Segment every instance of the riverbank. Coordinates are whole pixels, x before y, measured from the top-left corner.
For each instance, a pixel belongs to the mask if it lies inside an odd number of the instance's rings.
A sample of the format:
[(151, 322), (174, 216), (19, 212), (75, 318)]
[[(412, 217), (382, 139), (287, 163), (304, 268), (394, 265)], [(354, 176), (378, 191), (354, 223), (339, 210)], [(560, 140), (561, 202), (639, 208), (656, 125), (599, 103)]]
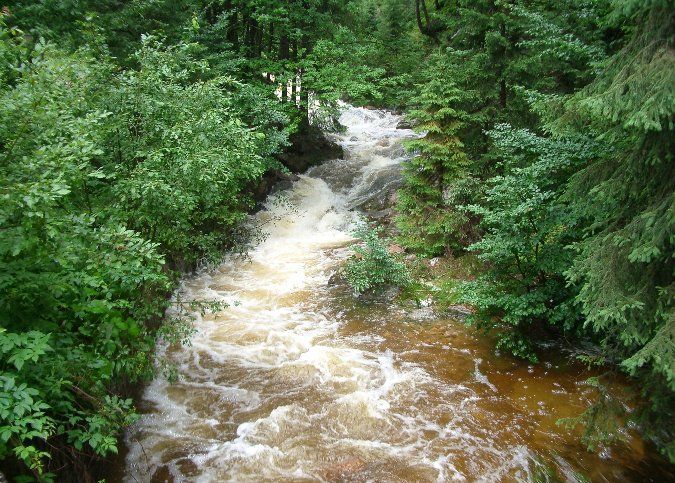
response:
[[(285, 167), (285, 171), (277, 169), (270, 170), (261, 177), (249, 190), (250, 195), (259, 203), (251, 210), (251, 215), (265, 208), (265, 203), (272, 191), (281, 191), (289, 189), (299, 179), (298, 175), (304, 172), (311, 167), (331, 159), (340, 158), (343, 154), (342, 148), (318, 129), (311, 127), (304, 132), (296, 133), (289, 138), (289, 144), (278, 157), (279, 163)], [(97, 481), (102, 478), (111, 481), (120, 481), (125, 478), (123, 469), (128, 452), (128, 445), (122, 445), (116, 455), (89, 465), (89, 472), (87, 476), (92, 481)], [(147, 411), (148, 407), (144, 405), (142, 396), (151, 381), (144, 380), (132, 385), (127, 385), (122, 392), (123, 397), (131, 398), (141, 412)], [(203, 271), (195, 266), (182, 267), (182, 279), (188, 279)], [(157, 475), (157, 479), (164, 480), (171, 477), (169, 473)], [(178, 287), (176, 286), (174, 290), (166, 293), (166, 297), (171, 297)], [(74, 481), (78, 481), (85, 475), (79, 474)], [(181, 267), (169, 267), (173, 271)], [(213, 300), (208, 297), (202, 300)], [(162, 324), (159, 319), (156, 324)]]

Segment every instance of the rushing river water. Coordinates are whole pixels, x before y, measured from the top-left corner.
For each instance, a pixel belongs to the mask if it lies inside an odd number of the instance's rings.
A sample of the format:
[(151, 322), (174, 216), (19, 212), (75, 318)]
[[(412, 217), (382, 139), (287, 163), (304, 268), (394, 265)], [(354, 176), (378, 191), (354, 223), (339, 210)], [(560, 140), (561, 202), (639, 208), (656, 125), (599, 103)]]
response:
[(578, 442), (578, 437), (555, 424), (559, 418), (577, 415), (594, 394), (583, 382), (589, 374), (551, 358), (536, 367), (493, 355), (492, 343), (457, 321), (436, 317), (429, 308), (405, 309), (392, 305), (360, 305), (344, 288), (327, 282), (347, 255), (358, 206), (369, 200), (387, 197), (400, 178), (400, 167), (405, 158), (401, 141), (414, 136), (411, 130), (395, 129), (400, 118), (383, 111), (347, 108), (340, 120), (349, 130), (338, 138), (345, 149), (346, 159), (329, 162), (310, 170), (287, 191), (271, 197), (254, 221), (263, 224), (270, 235), (250, 253), (250, 260), (228, 259), (217, 269), (183, 281), (183, 297), (238, 302), (220, 313), (196, 318), (197, 333), (190, 346), (165, 348), (166, 355), (176, 363), (182, 378), (174, 384), (158, 377), (145, 389), (140, 406), (145, 415), (127, 434), (128, 451), (124, 465), (113, 478), (128, 481), (453, 481), (576, 481), (583, 475), (595, 481), (642, 481), (673, 478), (669, 468), (634, 435), (627, 435), (627, 443), (591, 455)]

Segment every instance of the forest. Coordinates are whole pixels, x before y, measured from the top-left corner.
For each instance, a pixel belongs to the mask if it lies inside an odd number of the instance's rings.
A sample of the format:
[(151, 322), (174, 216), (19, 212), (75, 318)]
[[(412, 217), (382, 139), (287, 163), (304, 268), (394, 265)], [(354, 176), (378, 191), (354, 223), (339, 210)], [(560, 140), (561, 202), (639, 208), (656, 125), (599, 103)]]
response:
[[(276, 181), (293, 179), (320, 159), (297, 161), (310, 143), (326, 143), (321, 132), (339, 132), (343, 104), (397, 112), (418, 135), (405, 142), (408, 152), (389, 225), (359, 233), (363, 243), (345, 266), (346, 277), (357, 294), (392, 285), (403, 286), (402, 298), (419, 299), (424, 288), (409, 260), (449, 259), (475, 267), (468, 278), (446, 273), (434, 279), (436, 305), (469, 307), (466, 326), (492, 341), (499, 356), (537, 367), (547, 351), (561, 351), (593, 372), (594, 402), (562, 422), (592, 452), (635, 430), (671, 466), (675, 461), (675, 263), (675, 171), (673, 167), (675, 115), (675, 3), (663, 0), (0, 0), (0, 471), (13, 481), (98, 481), (124, 446), (124, 432), (139, 420), (138, 390), (154, 378), (181, 379), (180, 368), (158, 345), (189, 345), (199, 318), (227, 310), (228, 303), (206, 297), (189, 299), (173, 296), (183, 276), (218, 265), (225, 254), (245, 253), (265, 236), (248, 222)], [(604, 385), (618, 377), (624, 390), (619, 396)]]

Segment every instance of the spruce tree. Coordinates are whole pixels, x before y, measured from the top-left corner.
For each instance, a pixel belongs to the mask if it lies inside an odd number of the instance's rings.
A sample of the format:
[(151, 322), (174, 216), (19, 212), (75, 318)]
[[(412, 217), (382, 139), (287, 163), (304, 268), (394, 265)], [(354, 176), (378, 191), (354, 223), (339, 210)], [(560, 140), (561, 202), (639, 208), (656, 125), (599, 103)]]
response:
[(673, 56), (673, 23), (675, 11), (669, 1), (616, 2), (615, 18), (624, 19), (624, 29), (631, 34), (625, 46), (611, 58), (599, 77), (567, 103), (567, 110), (557, 127), (561, 130), (572, 128), (593, 134), (612, 148), (610, 154), (590, 163), (573, 177), (567, 194), (574, 210), (588, 221), (584, 239), (575, 245), (576, 256), (568, 275), (570, 282), (581, 285), (577, 299), (588, 323), (602, 338), (607, 360), (619, 359), (622, 369), (639, 378), (649, 403), (641, 413), (644, 426), (671, 460), (675, 460), (672, 423), (675, 404), (675, 327), (673, 261), (675, 222), (675, 178), (673, 174), (673, 135), (675, 107), (675, 62)]
[(397, 223), (403, 243), (414, 251), (431, 256), (440, 254), (447, 248), (460, 248), (460, 238), (467, 231), (462, 228), (468, 220), (464, 213), (456, 207), (465, 199), (470, 181), (465, 172), (469, 164), (460, 136), (467, 114), (460, 107), (468, 94), (440, 75), (447, 67), (444, 57), (438, 57), (428, 71), (429, 79), (422, 87), (419, 95), (414, 101), (417, 107), (409, 113), (409, 118), (416, 123), (416, 130), (424, 136), (408, 143), (408, 148), (417, 153), (405, 167), (405, 184), (398, 194), (398, 212)]

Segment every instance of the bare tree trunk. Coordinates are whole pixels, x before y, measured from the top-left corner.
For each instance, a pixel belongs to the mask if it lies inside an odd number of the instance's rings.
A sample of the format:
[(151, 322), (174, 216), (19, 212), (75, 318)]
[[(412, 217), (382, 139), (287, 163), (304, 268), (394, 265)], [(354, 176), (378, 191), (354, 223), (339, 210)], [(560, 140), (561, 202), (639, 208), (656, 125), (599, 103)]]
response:
[(421, 4), (422, 9), (425, 19), (428, 32), (432, 28), (432, 24), (431, 23), (429, 14), (427, 9), (426, 2), (425, 0), (419, 0)]
[(255, 20), (253, 20), (255, 26), (253, 36), (253, 54), (255, 58), (259, 57), (262, 51), (263, 37), (263, 27)]
[(227, 36), (227, 40), (232, 46), (233, 50), (237, 51), (239, 46), (238, 41), (238, 13), (236, 9), (233, 9), (232, 2), (233, 1), (229, 0), (225, 2), (225, 10), (229, 15), (228, 21)]
[[(280, 37), (279, 46), (279, 53), (278, 58), (281, 62), (289, 59), (290, 51), (290, 44), (287, 32), (283, 32)], [(282, 98), (285, 91), (286, 97), (288, 100), (288, 80), (283, 75), (287, 72), (279, 72), (282, 76), (281, 80), (282, 84)], [(285, 66), (281, 69), (285, 71)]]
[[(431, 20), (428, 11), (425, 0), (415, 0), (415, 10), (417, 25), (419, 30), (422, 34), (427, 36), (431, 38), (434, 42), (438, 43), (437, 31), (436, 26)], [(424, 22), (422, 19), (422, 14), (424, 17)]]
[(420, 10), (420, 0), (415, 0), (415, 10), (417, 25), (420, 32), (420, 33), (425, 34), (425, 29), (421, 19)]

